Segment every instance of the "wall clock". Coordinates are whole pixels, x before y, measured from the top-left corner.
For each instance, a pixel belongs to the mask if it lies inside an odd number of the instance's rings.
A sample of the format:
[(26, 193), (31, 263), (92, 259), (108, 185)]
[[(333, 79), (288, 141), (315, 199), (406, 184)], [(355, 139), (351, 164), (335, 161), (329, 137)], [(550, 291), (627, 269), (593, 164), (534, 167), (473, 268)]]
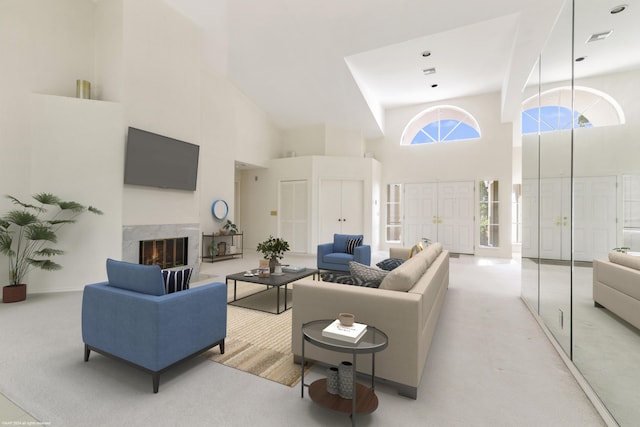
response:
[(221, 199), (216, 199), (212, 204), (211, 209), (213, 217), (218, 220), (222, 220), (226, 219), (229, 210), (227, 202)]

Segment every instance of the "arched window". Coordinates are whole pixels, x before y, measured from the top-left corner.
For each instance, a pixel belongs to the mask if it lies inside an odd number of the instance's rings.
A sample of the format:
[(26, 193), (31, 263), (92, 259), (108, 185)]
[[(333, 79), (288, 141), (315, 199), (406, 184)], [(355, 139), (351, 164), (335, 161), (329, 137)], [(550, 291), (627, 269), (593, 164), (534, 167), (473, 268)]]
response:
[(473, 116), (464, 110), (458, 107), (441, 105), (429, 108), (417, 115), (408, 123), (403, 132), (401, 139), (401, 145), (405, 145), (424, 144), (438, 142), (445, 142), (461, 140), (476, 139), (480, 137), (480, 129), (477, 122)]
[(571, 87), (559, 87), (541, 93), (540, 98), (536, 95), (523, 102), (522, 121), (522, 130), (523, 134), (571, 129), (572, 128), (616, 125), (625, 123), (624, 114), (620, 106), (612, 97), (605, 93), (591, 88), (579, 87), (574, 87), (574, 104), (575, 108), (572, 112)]

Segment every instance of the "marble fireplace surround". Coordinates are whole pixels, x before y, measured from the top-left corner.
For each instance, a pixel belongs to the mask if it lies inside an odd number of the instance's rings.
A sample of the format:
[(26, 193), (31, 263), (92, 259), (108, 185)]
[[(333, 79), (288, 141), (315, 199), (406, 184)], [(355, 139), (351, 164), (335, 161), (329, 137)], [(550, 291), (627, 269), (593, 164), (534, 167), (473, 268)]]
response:
[(192, 281), (198, 280), (199, 276), (200, 233), (200, 224), (158, 224), (156, 225), (129, 225), (123, 226), (123, 261), (134, 263), (139, 263), (139, 248), (140, 241), (149, 240), (188, 237), (188, 266), (193, 267)]

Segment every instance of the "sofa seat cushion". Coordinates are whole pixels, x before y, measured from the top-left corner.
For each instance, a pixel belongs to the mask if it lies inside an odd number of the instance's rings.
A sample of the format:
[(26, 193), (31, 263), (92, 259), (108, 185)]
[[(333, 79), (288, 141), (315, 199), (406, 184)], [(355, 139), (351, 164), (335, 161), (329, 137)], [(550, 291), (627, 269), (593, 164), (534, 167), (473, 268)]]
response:
[(331, 253), (324, 256), (322, 260), (326, 263), (337, 264), (348, 266), (349, 262), (353, 260), (353, 255), (345, 253)]
[(166, 293), (160, 266), (156, 265), (143, 265), (107, 259), (106, 265), (108, 281), (110, 286), (150, 295), (160, 296)]
[(177, 292), (189, 289), (190, 278), (191, 278), (193, 269), (190, 267), (186, 268), (167, 270), (162, 270), (163, 279), (165, 284), (165, 290), (166, 294)]
[(620, 252), (610, 252), (608, 256), (610, 262), (621, 265), (638, 270), (640, 270), (640, 257)]

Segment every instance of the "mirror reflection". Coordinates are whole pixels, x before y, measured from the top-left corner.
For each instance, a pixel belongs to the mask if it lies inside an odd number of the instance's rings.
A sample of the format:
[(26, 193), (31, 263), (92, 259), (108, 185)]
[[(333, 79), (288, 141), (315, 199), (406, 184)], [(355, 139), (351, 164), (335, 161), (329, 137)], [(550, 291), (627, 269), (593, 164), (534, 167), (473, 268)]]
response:
[[(574, 12), (570, 3), (562, 14), (525, 91), (523, 103), (523, 185), (522, 297), (539, 316), (617, 422), (623, 426), (640, 425), (640, 368), (636, 362), (640, 359), (640, 196), (640, 107), (637, 101), (640, 91), (640, 49), (636, 49), (640, 36), (640, 0), (635, 0), (620, 7), (587, 0), (574, 0)], [(526, 127), (535, 126), (541, 132), (526, 134)]]

